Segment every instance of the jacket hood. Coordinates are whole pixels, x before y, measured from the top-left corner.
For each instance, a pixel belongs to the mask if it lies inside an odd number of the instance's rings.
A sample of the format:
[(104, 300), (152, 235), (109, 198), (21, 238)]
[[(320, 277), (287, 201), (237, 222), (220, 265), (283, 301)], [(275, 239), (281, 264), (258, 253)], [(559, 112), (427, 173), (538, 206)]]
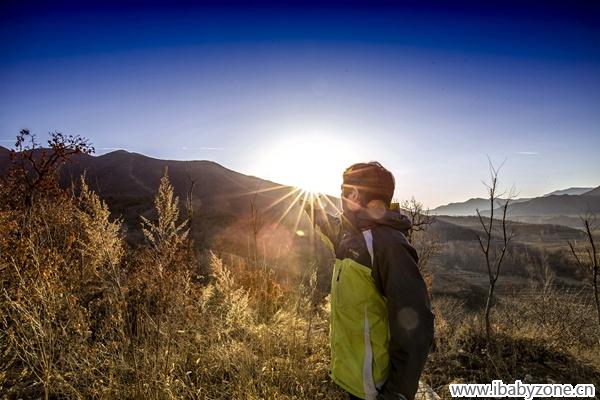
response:
[(387, 208), (383, 209), (372, 209), (362, 208), (348, 217), (350, 223), (356, 228), (360, 230), (363, 230), (371, 228), (376, 225), (386, 225), (400, 231), (405, 235), (407, 235), (412, 223), (410, 219), (401, 213), (398, 208), (392, 209)]

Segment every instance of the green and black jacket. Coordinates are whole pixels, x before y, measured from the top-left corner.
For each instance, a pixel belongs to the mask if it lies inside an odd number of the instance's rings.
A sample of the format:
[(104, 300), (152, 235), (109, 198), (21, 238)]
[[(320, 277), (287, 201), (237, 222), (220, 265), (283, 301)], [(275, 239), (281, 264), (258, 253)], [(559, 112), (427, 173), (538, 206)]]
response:
[(426, 286), (418, 267), (418, 254), (405, 237), (411, 225), (410, 220), (401, 214), (398, 209), (387, 209), (379, 216), (374, 216), (364, 208), (358, 212), (338, 218), (317, 211), (316, 222), (323, 240), (335, 253), (336, 257), (332, 279), (330, 333), (331, 355), (331, 377), (338, 385), (355, 396), (366, 399), (413, 399), (418, 387), (418, 382), (433, 340), (434, 319)]

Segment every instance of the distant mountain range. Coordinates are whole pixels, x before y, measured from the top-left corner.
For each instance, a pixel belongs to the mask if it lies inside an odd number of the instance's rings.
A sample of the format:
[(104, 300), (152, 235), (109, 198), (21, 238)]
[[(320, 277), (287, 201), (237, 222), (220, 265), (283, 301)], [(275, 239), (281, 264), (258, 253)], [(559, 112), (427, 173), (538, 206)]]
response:
[(547, 194), (546, 194), (541, 197), (546, 197), (554, 195), (577, 195), (586, 194), (594, 189), (595, 188), (589, 187), (573, 187), (569, 188), (560, 190), (556, 190)]
[[(560, 224), (575, 227), (581, 226), (579, 216), (589, 212), (600, 213), (600, 186), (595, 188), (571, 188), (559, 190), (534, 198), (523, 198), (512, 200), (510, 205), (508, 214), (510, 219), (524, 222)], [(477, 208), (484, 215), (490, 215), (490, 200), (481, 198), (474, 198), (464, 202), (452, 203), (435, 208), (431, 212), (436, 215), (461, 216), (469, 216), (476, 215)], [(495, 215), (499, 215), (501, 208), (505, 203), (506, 199), (499, 199), (495, 204)]]
[[(459, 216), (465, 216), (476, 215), (477, 209), (481, 212), (488, 211), (491, 209), (489, 199), (479, 198), (472, 198), (463, 202), (450, 203), (438, 207), (430, 211), (436, 215)], [(495, 203), (496, 208), (504, 205), (507, 199), (499, 198)], [(514, 203), (529, 201), (530, 199), (525, 198), (521, 199), (516, 199), (511, 201)]]

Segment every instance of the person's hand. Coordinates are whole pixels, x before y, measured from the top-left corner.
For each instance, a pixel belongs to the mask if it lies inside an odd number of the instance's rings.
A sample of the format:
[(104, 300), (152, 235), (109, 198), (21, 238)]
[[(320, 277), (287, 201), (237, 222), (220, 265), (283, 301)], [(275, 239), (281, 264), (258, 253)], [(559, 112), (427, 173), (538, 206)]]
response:
[(321, 212), (324, 209), (323, 206), (322, 194), (318, 193), (315, 193), (310, 195), (309, 199), (305, 202), (304, 206), (304, 210), (311, 216), (311, 212), (316, 214), (317, 211)]
[(313, 224), (317, 225), (320, 227), (327, 225), (327, 218), (325, 210), (323, 206), (323, 201), (322, 194), (312, 194), (309, 199), (304, 205), (304, 210)]

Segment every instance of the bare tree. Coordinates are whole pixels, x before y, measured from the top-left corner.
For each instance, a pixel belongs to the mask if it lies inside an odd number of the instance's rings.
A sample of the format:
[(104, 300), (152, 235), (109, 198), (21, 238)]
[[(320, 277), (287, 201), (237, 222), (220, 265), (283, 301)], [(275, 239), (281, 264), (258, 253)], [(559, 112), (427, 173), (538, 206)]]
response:
[(192, 178), (188, 171), (187, 176), (190, 183), (186, 199), (186, 204), (187, 220), (189, 232), (189, 238), (188, 242), (190, 251), (193, 251), (194, 241), (194, 231), (195, 233), (193, 221), (194, 215), (193, 193), (196, 180)]
[(429, 210), (424, 208), (423, 204), (413, 197), (409, 200), (405, 200), (399, 205), (407, 214), (413, 224), (409, 230), (407, 239), (412, 242), (413, 233), (427, 230), (430, 225), (435, 222), (435, 216), (429, 214)]
[[(497, 281), (500, 275), (501, 266), (510, 243), (514, 235), (513, 232), (507, 232), (507, 221), (506, 217), (510, 202), (515, 196), (514, 190), (511, 190), (501, 207), (501, 221), (494, 220), (494, 213), (497, 201), (502, 194), (498, 194), (498, 174), (501, 167), (495, 168), (490, 160), (489, 162), (490, 176), (490, 183), (483, 183), (488, 189), (488, 196), (490, 203), (490, 214), (487, 220), (483, 217), (478, 209), (476, 210), (479, 220), (485, 234), (477, 236), (480, 247), (485, 259), (488, 274), (489, 282), (488, 292), (484, 314), (485, 327), (486, 331), (486, 341), (488, 346), (490, 345), (491, 335), (490, 313), (494, 298), (494, 292)], [(494, 236), (495, 222), (500, 223), (501, 237), (500, 247), (492, 243), (497, 240)]]
[(600, 329), (600, 298), (598, 290), (598, 281), (599, 265), (597, 252), (593, 235), (593, 231), (596, 221), (596, 216), (592, 214), (587, 214), (586, 216), (582, 216), (581, 220), (586, 232), (588, 244), (580, 251), (587, 255), (587, 261), (579, 256), (573, 243), (569, 241), (568, 243), (572, 253), (580, 269), (587, 273), (591, 273), (591, 281), (596, 307), (599, 327)]
[(24, 205), (26, 209), (30, 209), (35, 199), (40, 193), (51, 194), (59, 191), (57, 175), (60, 167), (75, 155), (80, 154), (93, 154), (94, 148), (87, 139), (76, 135), (65, 135), (59, 132), (52, 132), (48, 141), (48, 149), (40, 146), (35, 137), (28, 129), (22, 129), (16, 137), (15, 149), (11, 151), (12, 164), (6, 178), (9, 187), (15, 191), (14, 197)]
[(409, 200), (403, 200), (400, 204), (401, 209), (405, 212), (412, 222), (408, 232), (407, 239), (416, 249), (419, 257), (419, 261), (418, 265), (421, 272), (427, 279), (431, 278), (427, 267), (432, 258), (439, 249), (439, 238), (435, 235), (430, 233), (426, 234), (430, 227), (435, 221), (435, 216), (431, 215), (429, 210), (424, 208), (424, 205), (413, 197)]
[(193, 220), (193, 192), (196, 181), (196, 180), (191, 177), (188, 172), (187, 176), (190, 183), (186, 199), (186, 204), (187, 220), (190, 227), (191, 228)]
[(254, 267), (258, 266), (258, 235), (263, 226), (263, 222), (261, 210), (259, 210), (256, 203), (258, 194), (260, 190), (260, 182), (253, 196), (250, 201), (251, 220), (251, 224), (253, 243), (253, 250), (252, 248), (253, 255)]

